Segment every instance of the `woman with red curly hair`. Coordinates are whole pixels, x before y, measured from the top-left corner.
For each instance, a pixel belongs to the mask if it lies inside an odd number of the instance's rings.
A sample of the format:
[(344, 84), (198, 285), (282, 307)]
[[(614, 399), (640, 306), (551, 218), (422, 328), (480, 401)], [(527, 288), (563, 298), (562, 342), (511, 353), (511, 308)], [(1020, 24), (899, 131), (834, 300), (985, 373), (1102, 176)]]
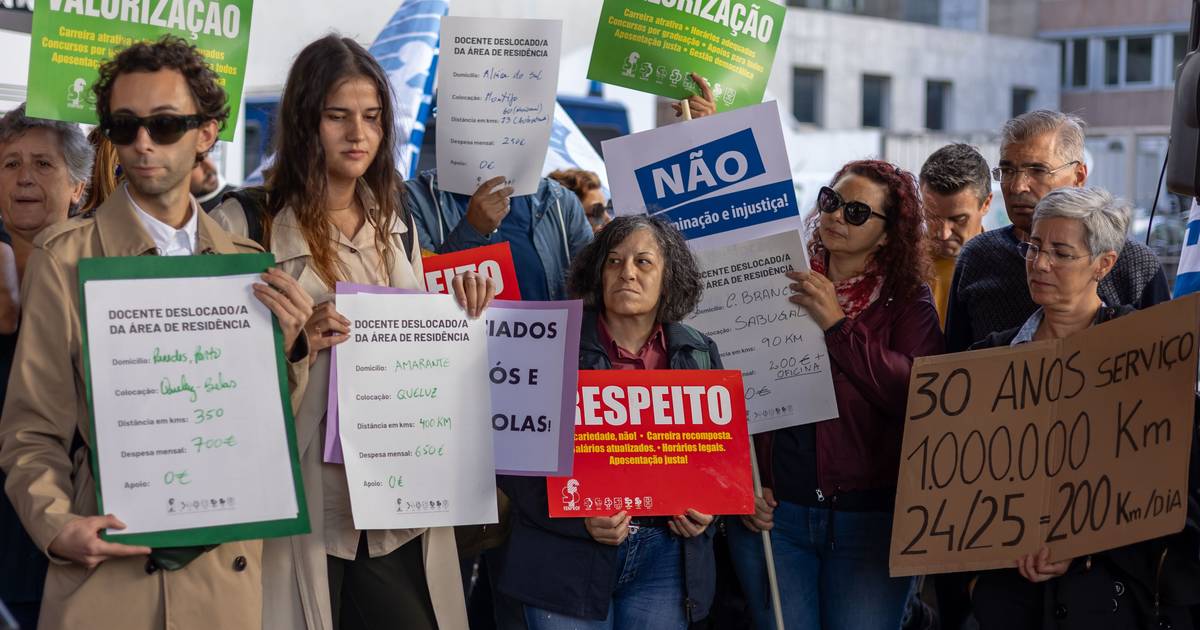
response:
[(728, 527), (735, 567), (749, 600), (757, 629), (774, 627), (767, 591), (766, 572), (759, 531), (770, 530), (787, 630), (892, 629), (899, 627), (911, 579), (888, 577), (888, 554), (908, 384), (913, 358), (942, 353), (944, 341), (927, 282), (930, 265), (917, 186), (913, 175), (883, 161), (866, 160), (848, 163), (819, 194), (816, 209), (809, 220), (811, 272), (791, 272), (792, 302), (800, 305), (825, 332), (839, 414), (838, 418), (756, 436), (763, 488), (755, 513)]

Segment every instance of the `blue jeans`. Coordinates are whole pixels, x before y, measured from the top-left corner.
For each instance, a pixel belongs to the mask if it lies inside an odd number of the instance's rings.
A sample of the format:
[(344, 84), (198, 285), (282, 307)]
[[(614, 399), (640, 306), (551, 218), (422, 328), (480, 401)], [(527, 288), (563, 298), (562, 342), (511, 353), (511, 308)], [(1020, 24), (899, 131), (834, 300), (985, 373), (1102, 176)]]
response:
[[(781, 501), (775, 511), (771, 537), (786, 630), (898, 630), (912, 578), (889, 578), (888, 563), (892, 514), (880, 512), (835, 512)], [(774, 622), (761, 535), (747, 530), (738, 520), (727, 527), (733, 564), (746, 594), (756, 629), (774, 630)]]
[(526, 605), (525, 614), (529, 630), (686, 630), (688, 624), (684, 608), (685, 593), (683, 569), (683, 540), (672, 535), (666, 527), (643, 527), (630, 533), (626, 541), (619, 546), (617, 564), (620, 569), (606, 618), (602, 621), (577, 618)]

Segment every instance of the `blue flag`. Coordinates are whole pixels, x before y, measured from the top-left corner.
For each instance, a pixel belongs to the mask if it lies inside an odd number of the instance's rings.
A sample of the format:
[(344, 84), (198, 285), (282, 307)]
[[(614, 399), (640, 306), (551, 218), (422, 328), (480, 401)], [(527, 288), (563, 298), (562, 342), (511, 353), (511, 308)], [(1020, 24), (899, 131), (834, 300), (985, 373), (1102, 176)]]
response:
[(369, 50), (387, 74), (391, 83), (394, 99), (394, 117), (397, 130), (396, 165), (399, 172), (406, 177), (414, 177), (425, 131), (425, 124), (430, 112), (439, 52), (439, 36), (441, 20), (448, 12), (448, 0), (405, 0), (371, 46)]
[(1200, 291), (1200, 204), (1193, 200), (1189, 215), (1185, 239), (1181, 253), (1174, 291), (1174, 298)]

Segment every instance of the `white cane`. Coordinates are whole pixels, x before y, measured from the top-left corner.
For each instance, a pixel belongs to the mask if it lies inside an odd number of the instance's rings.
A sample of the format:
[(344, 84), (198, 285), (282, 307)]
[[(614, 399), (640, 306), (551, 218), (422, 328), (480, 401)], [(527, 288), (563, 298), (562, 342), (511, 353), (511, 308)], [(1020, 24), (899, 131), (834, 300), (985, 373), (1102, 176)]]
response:
[[(784, 630), (784, 624), (777, 577), (773, 554), (773, 550), (769, 532), (762, 529), (761, 534), (764, 553), (766, 563), (771, 602), (775, 620), (775, 630)], [(752, 466), (754, 489), (755, 497), (762, 498), (762, 486), (753, 439), (750, 441), (750, 454)], [(685, 100), (685, 115), (687, 115), (686, 102)]]

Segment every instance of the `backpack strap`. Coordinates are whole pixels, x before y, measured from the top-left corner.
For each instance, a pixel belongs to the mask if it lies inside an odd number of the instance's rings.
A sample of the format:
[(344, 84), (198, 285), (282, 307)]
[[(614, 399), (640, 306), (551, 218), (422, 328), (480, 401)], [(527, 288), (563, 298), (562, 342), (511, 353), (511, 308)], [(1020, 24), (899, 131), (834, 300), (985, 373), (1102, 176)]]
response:
[(232, 190), (224, 194), (222, 199), (226, 200), (232, 198), (237, 200), (243, 209), (247, 225), (247, 236), (265, 248), (269, 249), (264, 240), (264, 218), (267, 212), (267, 193), (265, 187), (257, 186)]
[(406, 255), (411, 259), (416, 236), (416, 228), (414, 220), (415, 217), (409, 204), (409, 196), (404, 193), (403, 187), (401, 185), (397, 207), (398, 218), (406, 225), (407, 231), (401, 235), (401, 240)]

